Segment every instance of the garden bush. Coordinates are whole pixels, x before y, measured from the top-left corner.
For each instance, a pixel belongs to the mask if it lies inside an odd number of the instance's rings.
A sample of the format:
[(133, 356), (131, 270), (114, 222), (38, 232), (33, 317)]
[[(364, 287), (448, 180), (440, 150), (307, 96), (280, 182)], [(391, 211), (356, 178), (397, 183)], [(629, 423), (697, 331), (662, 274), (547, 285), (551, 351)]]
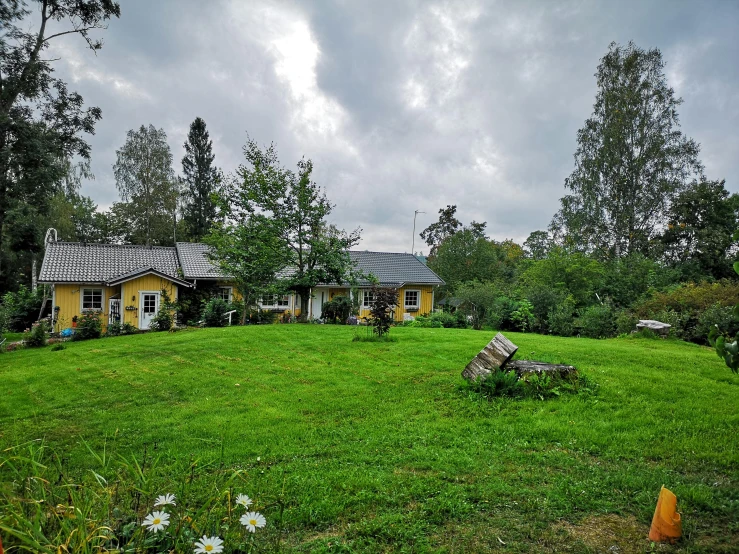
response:
[(21, 332), (31, 328), (32, 324), (38, 319), (44, 296), (43, 288), (41, 285), (35, 292), (22, 285), (17, 292), (8, 292), (2, 296), (2, 319), (7, 330), (15, 332)]
[(354, 307), (352, 300), (347, 295), (337, 295), (331, 300), (323, 304), (321, 315), (321, 319), (328, 323), (337, 323), (344, 324), (352, 314)]
[(133, 334), (139, 330), (136, 327), (129, 323), (111, 322), (107, 327), (105, 332), (105, 336), (108, 337)]
[(169, 307), (163, 302), (155, 317), (151, 320), (150, 329), (153, 331), (168, 331), (172, 328), (174, 321), (174, 317), (170, 307)]
[(258, 309), (254, 309), (249, 311), (247, 323), (252, 324), (272, 324), (276, 322), (279, 313), (271, 310), (264, 309), (262, 310)]
[(613, 309), (607, 305), (594, 305), (580, 310), (580, 316), (577, 322), (577, 326), (583, 336), (591, 338), (605, 338), (612, 337), (616, 331), (616, 318)]
[(206, 301), (201, 315), (201, 319), (206, 327), (224, 327), (227, 323), (227, 319), (224, 315), (230, 310), (229, 305), (226, 301), (218, 297), (213, 297)]
[(714, 326), (718, 326), (722, 333), (732, 336), (736, 335), (739, 330), (739, 322), (734, 315), (734, 307), (730, 306), (722, 306), (718, 303), (709, 307), (699, 315), (693, 336), (688, 339), (694, 342), (706, 343), (709, 334)]
[(26, 332), (23, 339), (26, 346), (31, 348), (38, 347), (42, 347), (47, 345), (48, 333), (48, 327), (46, 321), (38, 321), (40, 322), (33, 323), (30, 331)]
[(619, 335), (631, 333), (636, 330), (636, 326), (639, 320), (630, 310), (621, 310), (616, 317), (615, 323), (616, 325), (616, 331)]
[(533, 306), (529, 300), (525, 299), (518, 302), (515, 309), (511, 314), (511, 320), (516, 330), (524, 332), (531, 330), (535, 322), (535, 317), (533, 311)]
[(100, 312), (89, 310), (85, 310), (77, 321), (77, 326), (72, 339), (77, 341), (100, 338), (102, 334), (102, 326), (100, 316)]
[(572, 336), (575, 330), (574, 319), (574, 302), (570, 297), (566, 297), (562, 302), (555, 306), (549, 311), (547, 319), (547, 324), (550, 332), (555, 335), (564, 336)]

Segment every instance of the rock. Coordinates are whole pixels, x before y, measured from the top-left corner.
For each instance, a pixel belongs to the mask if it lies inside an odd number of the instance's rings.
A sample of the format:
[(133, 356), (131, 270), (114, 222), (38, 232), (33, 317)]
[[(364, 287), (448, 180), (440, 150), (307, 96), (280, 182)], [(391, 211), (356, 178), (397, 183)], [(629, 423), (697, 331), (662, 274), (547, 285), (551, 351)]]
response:
[(654, 320), (639, 320), (636, 326), (638, 330), (649, 329), (661, 335), (668, 335), (672, 325), (661, 322)]
[(507, 370), (515, 370), (519, 378), (529, 375), (549, 375), (554, 377), (565, 378), (577, 376), (577, 371), (574, 366), (559, 364), (550, 364), (536, 361), (520, 360), (516, 360), (509, 363), (506, 367)]
[(498, 369), (503, 369), (519, 348), (500, 333), (498, 333), (479, 354), (469, 362), (462, 373), (462, 376), (470, 382), (475, 382), (479, 379), (484, 379), (494, 371)]

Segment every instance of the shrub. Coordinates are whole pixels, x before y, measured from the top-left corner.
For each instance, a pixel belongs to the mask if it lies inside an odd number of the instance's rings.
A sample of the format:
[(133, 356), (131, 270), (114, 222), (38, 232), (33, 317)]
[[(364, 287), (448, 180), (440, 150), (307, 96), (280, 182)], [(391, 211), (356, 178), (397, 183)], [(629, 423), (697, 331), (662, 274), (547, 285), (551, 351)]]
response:
[(516, 309), (512, 312), (511, 317), (512, 322), (516, 329), (525, 332), (533, 327), (535, 321), (535, 317), (533, 313), (533, 306), (530, 301), (524, 299), (517, 303)]
[(153, 331), (168, 331), (171, 329), (174, 322), (174, 318), (170, 307), (169, 307), (163, 302), (156, 316), (151, 320), (150, 329)]
[(656, 293), (649, 299), (634, 306), (633, 310), (642, 319), (654, 319), (653, 314), (669, 309), (679, 312), (691, 312), (695, 314), (717, 304), (721, 306), (733, 306), (739, 303), (739, 282), (724, 279), (720, 281), (711, 283), (707, 282), (683, 284), (667, 292)]
[(8, 330), (16, 332), (22, 332), (26, 329), (31, 328), (32, 324), (38, 319), (43, 300), (43, 286), (38, 287), (35, 292), (21, 285), (16, 293), (8, 292), (2, 296), (2, 305), (3, 317)]
[(222, 327), (226, 325), (226, 320), (225, 315), (229, 310), (229, 304), (221, 298), (213, 297), (208, 300), (205, 304), (202, 312), (201, 317), (206, 327)]
[(248, 315), (247, 322), (251, 324), (274, 324), (277, 320), (278, 312), (270, 310), (265, 310), (255, 309), (250, 311)]
[(574, 301), (569, 297), (562, 302), (551, 309), (548, 314), (547, 321), (550, 333), (561, 336), (572, 336), (575, 330), (574, 319)]
[(89, 310), (85, 310), (77, 321), (77, 327), (72, 340), (84, 340), (100, 338), (102, 334), (102, 326), (100, 318), (100, 312)]
[(543, 400), (559, 396), (563, 393), (592, 393), (596, 391), (597, 385), (584, 376), (576, 374), (567, 377), (531, 374), (519, 377), (515, 371), (498, 370), (491, 373), (487, 378), (468, 385), (488, 399), (496, 397), (523, 398), (536, 398)]
[(42, 347), (47, 345), (47, 335), (48, 331), (46, 321), (38, 321), (40, 322), (33, 323), (30, 331), (26, 332), (23, 339), (26, 346), (31, 348), (38, 347)]
[(67, 347), (62, 343), (56, 343), (52, 345), (50, 349), (52, 351), (58, 351), (63, 350)]
[(108, 337), (123, 335), (127, 335), (135, 333), (138, 329), (130, 323), (111, 322), (107, 327), (105, 332), (105, 336)]
[(594, 338), (607, 338), (613, 336), (616, 330), (615, 314), (610, 306), (606, 305), (593, 305), (581, 310), (578, 325), (581, 334), (587, 337)]
[(383, 337), (389, 333), (391, 322), (392, 324), (392, 315), (393, 309), (398, 305), (398, 290), (390, 287), (382, 287), (375, 285), (371, 289), (374, 300), (370, 310), (370, 316), (366, 318), (369, 325), (371, 325), (375, 334), (379, 337)]
[(328, 323), (344, 323), (352, 314), (353, 308), (354, 306), (352, 301), (347, 295), (337, 295), (331, 300), (325, 303), (322, 308), (321, 319)]
[(518, 306), (516, 301), (506, 296), (501, 296), (496, 298), (488, 312), (485, 319), (486, 324), (497, 330), (515, 330), (516, 328), (513, 322), (512, 315)]
[(707, 308), (704, 312), (699, 315), (698, 320), (693, 337), (689, 339), (698, 342), (704, 342), (714, 326), (718, 326), (722, 333), (732, 336), (736, 335), (739, 330), (739, 324), (734, 316), (734, 308), (729, 306), (722, 306), (718, 303)]
[(639, 320), (633, 313), (627, 310), (623, 310), (618, 313), (615, 322), (616, 326), (616, 330), (619, 335), (631, 333), (636, 330), (636, 326)]

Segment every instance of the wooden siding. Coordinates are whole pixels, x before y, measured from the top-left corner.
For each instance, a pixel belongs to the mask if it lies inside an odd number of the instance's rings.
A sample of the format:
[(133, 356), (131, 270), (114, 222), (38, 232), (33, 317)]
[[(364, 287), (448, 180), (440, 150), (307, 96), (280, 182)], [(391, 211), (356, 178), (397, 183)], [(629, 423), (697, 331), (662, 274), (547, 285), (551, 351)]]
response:
[[(138, 328), (139, 326), (140, 298), (140, 291), (148, 291), (159, 292), (164, 289), (166, 290), (172, 301), (177, 300), (178, 290), (178, 286), (166, 279), (155, 275), (150, 274), (122, 283), (122, 304), (121, 309), (123, 313), (124, 323), (128, 323)], [(131, 305), (136, 309), (125, 309)]]
[[(398, 306), (395, 311), (395, 321), (402, 322), (404, 314), (409, 312), (412, 316), (431, 314), (433, 306), (433, 285), (406, 285), (399, 289), (398, 300)], [(405, 290), (416, 290), (420, 291), (420, 296), (419, 309), (416, 311), (406, 312), (404, 308)], [(331, 289), (331, 298), (336, 294), (344, 294), (348, 296), (350, 289), (345, 287), (344, 289)], [(359, 319), (370, 316), (370, 310), (360, 307)], [(370, 288), (360, 288), (359, 291), (360, 296), (366, 290)]]
[(104, 326), (107, 325), (109, 308), (109, 299), (116, 296), (120, 291), (120, 286), (112, 287), (107, 287), (103, 285), (81, 284), (56, 284), (54, 296), (55, 305), (60, 308), (56, 315), (57, 321), (55, 325), (55, 330), (60, 331), (64, 329), (72, 327), (72, 318), (81, 316), (82, 311), (81, 306), (82, 289), (103, 289), (103, 302), (101, 314), (101, 320)]

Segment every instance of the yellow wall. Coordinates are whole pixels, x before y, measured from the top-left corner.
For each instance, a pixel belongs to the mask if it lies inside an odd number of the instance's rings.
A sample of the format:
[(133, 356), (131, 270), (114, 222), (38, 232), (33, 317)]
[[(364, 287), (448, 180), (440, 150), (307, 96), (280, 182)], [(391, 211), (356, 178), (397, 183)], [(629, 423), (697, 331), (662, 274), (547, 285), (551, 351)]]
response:
[[(124, 323), (128, 323), (138, 328), (139, 324), (140, 298), (140, 291), (148, 291), (159, 292), (164, 289), (167, 293), (172, 301), (177, 301), (178, 287), (170, 281), (155, 275), (149, 274), (130, 281), (125, 282), (121, 285), (122, 291), (122, 310), (124, 319)], [(127, 305), (137, 308), (133, 310), (126, 310)]]
[(54, 303), (61, 309), (57, 312), (56, 319), (55, 330), (59, 331), (63, 329), (72, 327), (72, 318), (81, 316), (81, 292), (83, 288), (102, 288), (104, 296), (103, 301), (103, 308), (101, 314), (101, 320), (104, 326), (107, 325), (109, 312), (109, 299), (116, 296), (120, 290), (120, 286), (112, 287), (107, 287), (100, 285), (76, 284), (56, 284), (54, 291)]
[[(405, 311), (404, 306), (405, 290), (420, 290), (420, 305), (418, 311), (411, 312), (407, 312), (414, 316), (429, 314), (432, 312), (433, 304), (433, 287), (430, 285), (407, 285), (399, 289), (398, 300), (398, 306), (395, 311), (395, 321), (402, 322)], [(349, 296), (350, 288), (339, 289), (332, 288), (329, 295), (331, 299), (338, 294)], [(359, 319), (370, 316), (370, 310), (360, 307)], [(359, 288), (359, 294), (361, 295), (368, 288)]]

